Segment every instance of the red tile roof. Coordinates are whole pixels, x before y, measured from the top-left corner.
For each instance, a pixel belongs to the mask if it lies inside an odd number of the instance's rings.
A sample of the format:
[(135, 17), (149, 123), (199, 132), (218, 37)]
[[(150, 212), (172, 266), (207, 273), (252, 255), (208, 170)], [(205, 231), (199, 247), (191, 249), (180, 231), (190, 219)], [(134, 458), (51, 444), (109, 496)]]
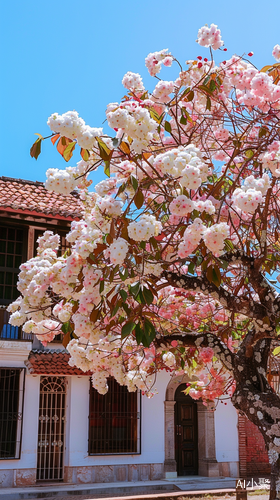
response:
[(28, 359), (25, 362), (26, 365), (30, 374), (51, 375), (77, 375), (90, 376), (92, 372), (84, 372), (78, 368), (70, 366), (68, 362), (70, 358), (70, 354), (65, 350), (50, 350), (43, 350), (45, 351), (38, 350), (34, 350), (30, 351)]
[(73, 219), (81, 217), (81, 208), (78, 193), (73, 192), (69, 195), (64, 195), (46, 190), (43, 183), (5, 177), (0, 177), (0, 209), (4, 208), (10, 211), (43, 216)]

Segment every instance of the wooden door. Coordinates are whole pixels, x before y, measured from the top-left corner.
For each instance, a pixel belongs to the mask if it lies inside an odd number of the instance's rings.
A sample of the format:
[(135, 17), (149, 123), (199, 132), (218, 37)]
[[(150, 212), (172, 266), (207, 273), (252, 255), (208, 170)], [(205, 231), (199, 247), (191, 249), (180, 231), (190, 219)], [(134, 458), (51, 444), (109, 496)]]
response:
[(175, 407), (175, 426), (176, 440), (175, 438), (176, 448), (177, 472), (179, 476), (198, 475), (198, 449), (197, 426), (197, 406), (193, 399), (189, 396), (186, 396), (182, 391), (186, 388), (186, 384), (181, 384), (177, 389), (175, 395), (176, 404)]

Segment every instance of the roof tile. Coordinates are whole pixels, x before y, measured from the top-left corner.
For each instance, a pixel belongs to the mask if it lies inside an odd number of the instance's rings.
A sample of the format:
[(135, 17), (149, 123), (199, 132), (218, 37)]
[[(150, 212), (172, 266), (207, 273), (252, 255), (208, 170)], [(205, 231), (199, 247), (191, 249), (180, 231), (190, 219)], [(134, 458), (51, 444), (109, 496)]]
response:
[(78, 194), (79, 193), (73, 192), (69, 195), (64, 195), (46, 190), (43, 183), (36, 181), (36, 182), (6, 177), (0, 177), (0, 208), (11, 208), (14, 210), (26, 210), (57, 216), (69, 217), (73, 219), (81, 217), (81, 207)]
[(68, 364), (70, 358), (70, 354), (65, 350), (52, 350), (34, 350), (30, 351), (28, 359), (25, 362), (26, 365), (30, 374), (51, 375), (77, 375), (90, 376), (92, 372), (84, 372), (77, 367), (73, 367)]

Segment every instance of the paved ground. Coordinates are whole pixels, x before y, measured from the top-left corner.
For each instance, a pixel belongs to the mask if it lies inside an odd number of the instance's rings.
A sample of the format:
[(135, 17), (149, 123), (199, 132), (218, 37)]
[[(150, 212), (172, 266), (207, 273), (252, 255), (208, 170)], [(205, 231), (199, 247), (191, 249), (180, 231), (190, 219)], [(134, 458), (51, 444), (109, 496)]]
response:
[[(217, 496), (210, 493), (205, 493), (204, 495), (186, 496), (184, 494), (176, 499), (178, 500), (235, 500), (236, 496), (235, 493), (225, 493), (222, 495)], [(257, 492), (259, 493), (248, 492), (248, 500), (269, 500), (269, 493), (262, 491)], [(98, 500), (91, 496), (76, 495), (74, 496), (57, 497), (57, 500)], [(145, 496), (145, 500), (157, 500), (161, 498), (155, 493), (153, 498), (152, 495), (152, 491), (149, 495)], [(116, 498), (112, 497), (113, 500), (120, 500), (120, 498)], [(32, 500), (40, 500), (39, 498), (29, 499)], [(163, 498), (166, 500), (168, 497), (167, 495)], [(134, 500), (137, 500), (137, 497), (135, 495)], [(111, 499), (107, 497), (107, 500)], [(143, 500), (143, 497), (140, 499)], [(172, 497), (169, 498), (172, 500)]]

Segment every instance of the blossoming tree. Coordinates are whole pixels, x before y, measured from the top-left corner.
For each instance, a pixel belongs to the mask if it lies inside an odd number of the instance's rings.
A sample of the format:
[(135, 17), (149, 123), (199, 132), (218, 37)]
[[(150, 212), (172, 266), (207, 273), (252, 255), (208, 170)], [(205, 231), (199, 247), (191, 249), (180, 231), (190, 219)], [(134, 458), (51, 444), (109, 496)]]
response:
[[(151, 94), (145, 89), (140, 75), (129, 72), (122, 78), (127, 94), (120, 103), (109, 103), (106, 114), (108, 124), (115, 132), (111, 139), (99, 128), (92, 128), (74, 111), (50, 116), (51, 139), (67, 162), (76, 147), (80, 147), (82, 160), (74, 167), (47, 170), (46, 188), (65, 194), (79, 187), (81, 203), (81, 219), (72, 223), (67, 239), (72, 248), (63, 256), (57, 257), (59, 238), (48, 231), (39, 240), (37, 256), (21, 266), (18, 288), (23, 295), (10, 306), (12, 325), (23, 325), (24, 332), (34, 332), (44, 344), (63, 331), (65, 344), (71, 355), (71, 363), (86, 371), (91, 370), (93, 386), (101, 393), (107, 392), (107, 379), (110, 375), (132, 392), (138, 388), (149, 396), (153, 394), (158, 370), (167, 370), (176, 375), (188, 374), (191, 382), (185, 391), (195, 399), (201, 398), (206, 402), (225, 394), (231, 396), (233, 404), (258, 426), (265, 440), (271, 465), (271, 499), (280, 498), (280, 400), (269, 384), (267, 370), (269, 357), (278, 352), (277, 339), (280, 317), (280, 297), (271, 282), (280, 266), (280, 62), (259, 70), (247, 59), (235, 55), (216, 66), (212, 50), (224, 50), (220, 32), (215, 25), (200, 28), (197, 43), (210, 49), (210, 58), (187, 61), (185, 70), (167, 49), (147, 55), (146, 66), (157, 82)], [(162, 81), (158, 77), (162, 65), (169, 66), (178, 63), (179, 73), (176, 81)], [(101, 165), (108, 178), (89, 190), (88, 174)], [(31, 148), (31, 156), (38, 158), (44, 138), (40, 136)], [(280, 61), (280, 45), (273, 48), (273, 56)]]

